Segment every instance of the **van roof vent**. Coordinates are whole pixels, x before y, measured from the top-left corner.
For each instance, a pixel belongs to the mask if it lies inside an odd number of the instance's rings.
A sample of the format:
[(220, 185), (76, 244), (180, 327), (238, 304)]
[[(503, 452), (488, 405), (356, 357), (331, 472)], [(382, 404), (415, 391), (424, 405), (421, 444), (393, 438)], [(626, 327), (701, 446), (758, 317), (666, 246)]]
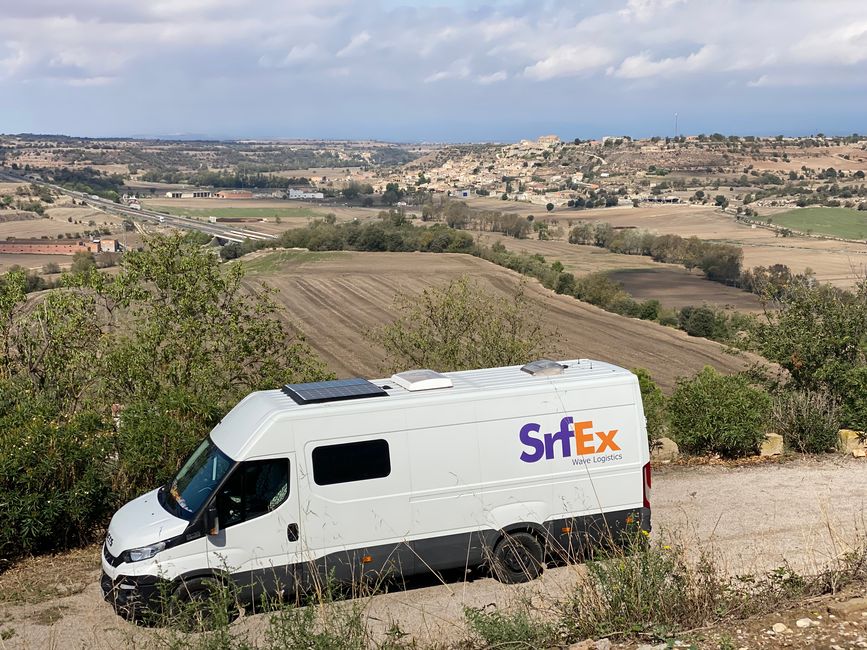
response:
[(425, 369), (414, 370), (406, 371), (392, 375), (391, 380), (408, 391), (420, 391), (453, 387), (453, 383), (450, 378), (433, 370)]
[(521, 367), (521, 371), (525, 372), (533, 376), (554, 376), (562, 374), (568, 366), (548, 359), (541, 359), (528, 363)]
[(282, 391), (300, 405), (373, 397), (387, 396), (386, 390), (365, 379), (359, 378), (346, 379), (296, 384), (288, 384), (283, 387)]

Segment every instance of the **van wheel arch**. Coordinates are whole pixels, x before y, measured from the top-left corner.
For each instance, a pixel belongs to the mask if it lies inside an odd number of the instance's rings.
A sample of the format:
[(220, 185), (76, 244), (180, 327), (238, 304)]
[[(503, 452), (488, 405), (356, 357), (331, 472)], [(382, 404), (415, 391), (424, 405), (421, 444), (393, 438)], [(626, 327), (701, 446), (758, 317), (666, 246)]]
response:
[[(208, 629), (217, 620), (216, 611), (212, 609), (214, 604), (220, 605), (220, 599), (213, 600), (216, 590), (227, 588), (231, 585), (231, 579), (227, 573), (213, 570), (193, 572), (182, 575), (171, 582), (169, 591), (168, 614), (172, 619), (178, 619), (179, 625), (192, 629)], [(238, 617), (237, 607), (229, 606), (227, 614), (229, 623)], [(199, 603), (191, 609), (187, 606), (193, 603)]]
[(530, 581), (540, 576), (545, 569), (546, 549), (546, 537), (542, 528), (533, 524), (518, 524), (504, 528), (497, 537), (491, 548), (490, 559), (490, 568), (493, 576), (501, 582), (509, 584), (515, 584)]

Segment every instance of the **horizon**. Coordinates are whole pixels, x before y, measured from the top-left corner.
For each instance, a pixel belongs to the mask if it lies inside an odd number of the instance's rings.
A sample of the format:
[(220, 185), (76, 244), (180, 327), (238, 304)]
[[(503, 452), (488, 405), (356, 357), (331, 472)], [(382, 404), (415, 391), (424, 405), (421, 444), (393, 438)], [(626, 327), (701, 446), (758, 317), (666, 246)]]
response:
[[(565, 143), (572, 143), (575, 138), (567, 138), (555, 133), (543, 133), (521, 136), (512, 140), (393, 140), (362, 137), (358, 138), (271, 136), (254, 137), (248, 136), (226, 136), (184, 133), (170, 134), (98, 135), (81, 135), (69, 133), (49, 133), (21, 132), (19, 133), (0, 133), (0, 137), (13, 138), (64, 138), (99, 141), (104, 140), (130, 141), (175, 142), (258, 142), (313, 143), (317, 142), (330, 143), (357, 143), (370, 142), (395, 146), (420, 146), (425, 145), (438, 146), (485, 145), (493, 146), (513, 144), (523, 140), (532, 141), (545, 136), (556, 135)], [(703, 136), (721, 135), (725, 137), (746, 138), (750, 137), (759, 140), (769, 140), (780, 136), (789, 139), (806, 139), (821, 138), (828, 139), (852, 137), (867, 138), (867, 134), (852, 132), (834, 132), (818, 131), (814, 133), (789, 134), (781, 133), (756, 134), (752, 133), (728, 133), (715, 131), (708, 133), (678, 133), (678, 137), (687, 138), (695, 138)], [(592, 141), (599, 142), (604, 137), (628, 138), (633, 141), (640, 141), (655, 138), (674, 140), (674, 136), (656, 134), (637, 136), (633, 136), (628, 133), (616, 133), (612, 131), (600, 136), (580, 139), (582, 143)]]
[(789, 136), (820, 132), (842, 134), (866, 131), (863, 109), (867, 98), (867, 7), (855, 0), (819, 4), (803, 0), (697, 2), (693, 0), (616, 0), (605, 3), (550, 1), (542, 3), (409, 0), (326, 0), (260, 0), (253, 6), (236, 6), (227, 0), (175, 0), (144, 5), (128, 0), (107, 4), (100, 0), (36, 1), (8, 7), (0, 31), (0, 91), (9, 99), (0, 110), (0, 130), (16, 133), (72, 133), (92, 138), (201, 134), (209, 139), (288, 139), (371, 140), (407, 143), (507, 142), (554, 133), (565, 141), (621, 134), (637, 138), (674, 136), (674, 113), (678, 113), (678, 133), (781, 134)]

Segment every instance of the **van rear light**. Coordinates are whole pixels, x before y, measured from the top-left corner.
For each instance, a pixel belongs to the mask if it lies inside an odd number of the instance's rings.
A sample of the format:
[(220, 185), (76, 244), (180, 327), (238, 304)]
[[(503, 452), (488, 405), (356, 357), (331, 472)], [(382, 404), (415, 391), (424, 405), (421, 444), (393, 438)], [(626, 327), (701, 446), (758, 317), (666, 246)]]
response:
[(650, 508), (651, 484), (651, 463), (649, 462), (643, 466), (643, 506), (646, 508)]

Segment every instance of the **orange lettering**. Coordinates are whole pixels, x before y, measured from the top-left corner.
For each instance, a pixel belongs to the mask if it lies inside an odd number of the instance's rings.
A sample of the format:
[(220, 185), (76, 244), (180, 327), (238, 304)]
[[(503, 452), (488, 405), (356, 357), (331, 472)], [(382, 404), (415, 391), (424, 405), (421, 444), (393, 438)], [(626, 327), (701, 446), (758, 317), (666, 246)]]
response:
[[(592, 421), (586, 421), (584, 422), (575, 422), (574, 427), (576, 442), (576, 451), (577, 455), (584, 455), (593, 454), (595, 450), (592, 444), (593, 440), (593, 433), (583, 433), (592, 427)], [(589, 442), (591, 446), (587, 446)]]
[(600, 444), (597, 450), (597, 454), (609, 449), (612, 451), (620, 451), (619, 446), (615, 443), (613, 439), (618, 430), (611, 430), (606, 434), (604, 431), (596, 432), (596, 434), (600, 439)]

